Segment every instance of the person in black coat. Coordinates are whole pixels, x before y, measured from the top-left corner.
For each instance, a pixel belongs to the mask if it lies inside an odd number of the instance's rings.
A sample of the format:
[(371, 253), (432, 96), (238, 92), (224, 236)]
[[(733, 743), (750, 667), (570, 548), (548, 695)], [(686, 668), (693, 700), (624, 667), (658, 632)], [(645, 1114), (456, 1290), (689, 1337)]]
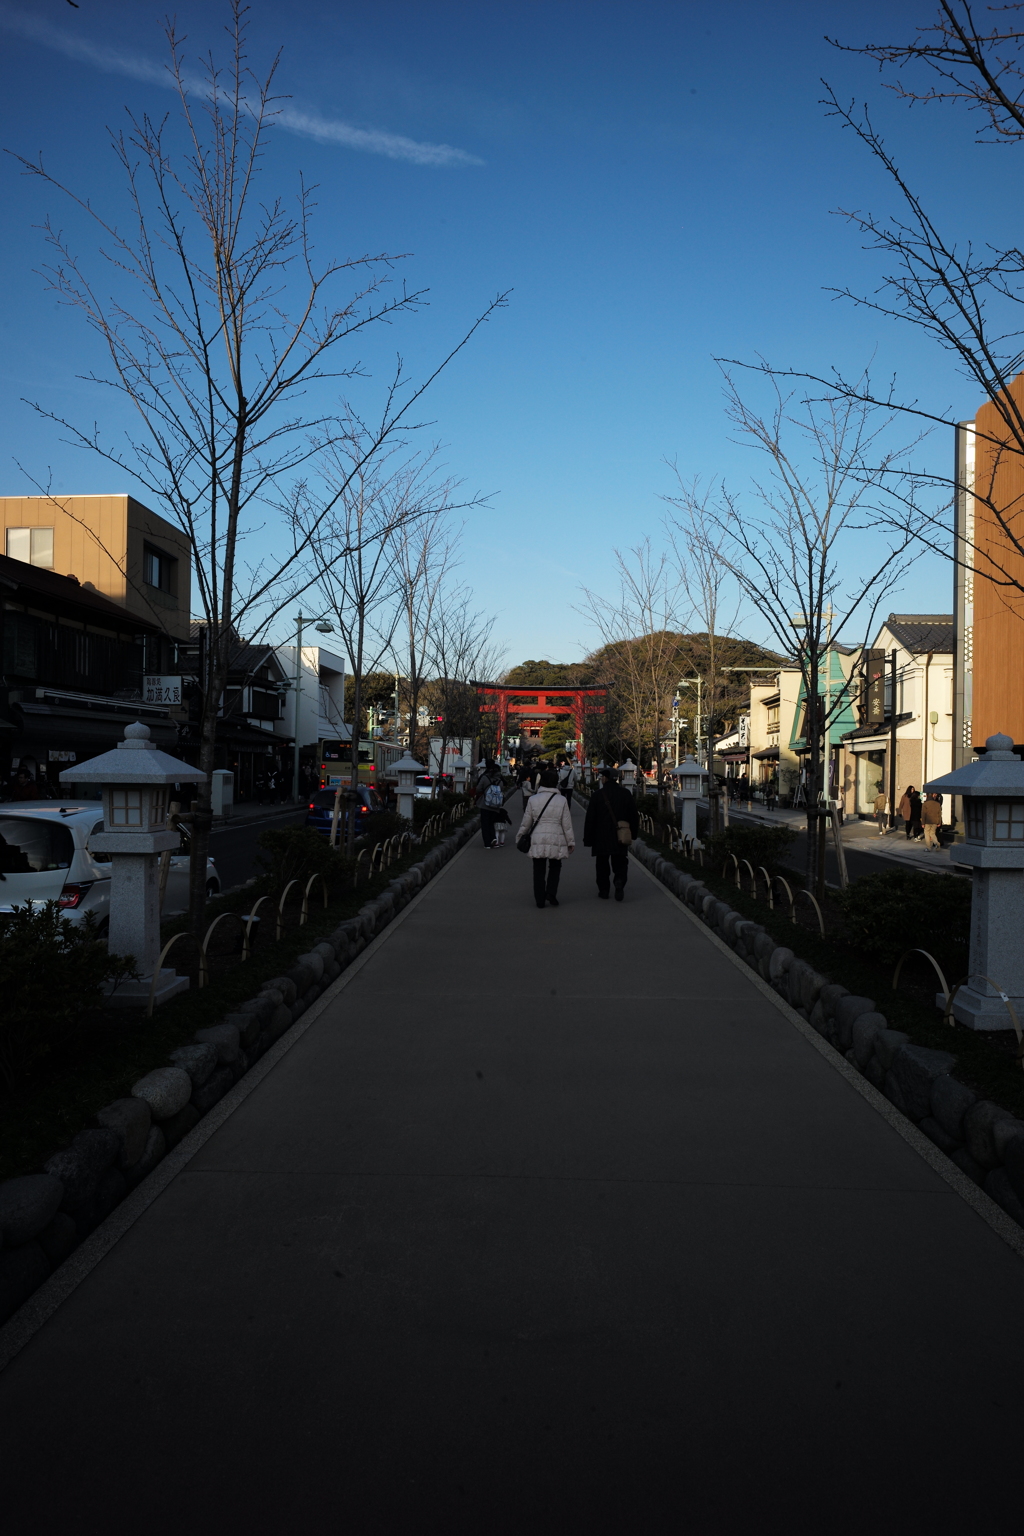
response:
[(623, 901), (628, 872), (629, 845), (619, 840), (619, 821), (628, 823), (632, 839), (638, 835), (639, 817), (633, 796), (619, 785), (617, 773), (606, 768), (601, 772), (599, 786), (592, 796), (586, 812), (583, 841), (585, 846), (589, 846), (596, 861), (596, 876), (599, 898), (608, 899), (613, 881), (616, 901)]

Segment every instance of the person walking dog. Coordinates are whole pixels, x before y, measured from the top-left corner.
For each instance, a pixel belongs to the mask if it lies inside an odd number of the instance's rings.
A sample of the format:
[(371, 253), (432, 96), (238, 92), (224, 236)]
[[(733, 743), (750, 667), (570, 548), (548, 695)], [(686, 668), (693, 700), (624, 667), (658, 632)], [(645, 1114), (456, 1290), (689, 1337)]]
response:
[(622, 902), (628, 875), (629, 845), (639, 832), (639, 816), (633, 796), (619, 784), (617, 774), (611, 769), (601, 769), (600, 786), (591, 798), (586, 814), (584, 828), (584, 845), (589, 846), (596, 862), (595, 869), (599, 898), (608, 899), (613, 880), (616, 900)]
[(572, 854), (576, 845), (571, 815), (567, 801), (559, 791), (557, 772), (552, 768), (541, 773), (539, 789), (530, 799), (516, 837), (517, 847), (529, 854), (532, 862), (534, 898), (538, 907), (559, 905), (557, 894), (562, 859)]

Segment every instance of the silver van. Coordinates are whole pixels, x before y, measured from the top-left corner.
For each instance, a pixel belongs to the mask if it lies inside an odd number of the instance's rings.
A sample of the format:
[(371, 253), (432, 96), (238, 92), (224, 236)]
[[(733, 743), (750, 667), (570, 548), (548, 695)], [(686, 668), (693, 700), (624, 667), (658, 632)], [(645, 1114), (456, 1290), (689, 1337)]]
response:
[[(106, 932), (109, 917), (110, 855), (89, 850), (89, 837), (103, 830), (102, 801), (79, 801), (61, 806), (51, 800), (0, 803), (0, 915), (18, 905), (57, 900), (65, 917), (79, 923), (91, 912), (102, 934)], [(188, 909), (189, 856), (186, 850), (172, 854), (161, 915), (168, 916)], [(221, 885), (212, 857), (207, 862), (207, 896), (218, 894)]]

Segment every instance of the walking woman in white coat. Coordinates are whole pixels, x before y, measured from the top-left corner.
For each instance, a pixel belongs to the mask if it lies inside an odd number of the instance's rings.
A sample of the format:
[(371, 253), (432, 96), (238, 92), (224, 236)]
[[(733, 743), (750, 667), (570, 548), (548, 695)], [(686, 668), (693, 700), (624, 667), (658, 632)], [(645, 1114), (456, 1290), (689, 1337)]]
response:
[(567, 801), (559, 791), (557, 772), (548, 768), (541, 776), (539, 789), (529, 799), (516, 839), (530, 833), (529, 853), (532, 861), (534, 895), (537, 906), (542, 908), (547, 904), (558, 906), (557, 892), (562, 859), (573, 853), (575, 844), (571, 815)]

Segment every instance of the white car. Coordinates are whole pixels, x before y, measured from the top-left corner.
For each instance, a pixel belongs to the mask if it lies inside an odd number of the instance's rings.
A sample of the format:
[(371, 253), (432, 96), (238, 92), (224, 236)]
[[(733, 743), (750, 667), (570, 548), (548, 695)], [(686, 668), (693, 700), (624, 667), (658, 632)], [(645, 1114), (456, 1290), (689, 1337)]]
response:
[[(79, 923), (91, 912), (103, 934), (109, 921), (110, 855), (89, 850), (89, 838), (103, 830), (102, 801), (78, 801), (63, 805), (53, 801), (3, 802), (0, 806), (0, 916), (17, 905), (57, 900), (65, 917)], [(161, 915), (168, 916), (188, 909), (189, 856), (185, 853), (172, 854)], [(207, 897), (219, 893), (220, 881), (212, 857), (207, 862)]]

